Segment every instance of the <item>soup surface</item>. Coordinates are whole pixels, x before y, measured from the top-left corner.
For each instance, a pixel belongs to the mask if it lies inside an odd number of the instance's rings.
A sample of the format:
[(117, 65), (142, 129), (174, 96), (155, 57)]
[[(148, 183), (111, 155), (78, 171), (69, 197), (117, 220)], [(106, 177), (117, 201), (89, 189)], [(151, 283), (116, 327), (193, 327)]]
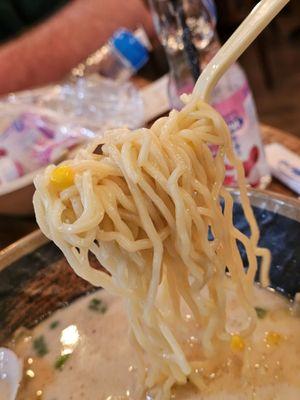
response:
[[(136, 392), (138, 376), (134, 351), (128, 338), (128, 324), (124, 307), (120, 299), (101, 290), (76, 301), (66, 308), (58, 311), (30, 331), (19, 331), (10, 346), (24, 362), (23, 379), (17, 400), (37, 399), (50, 400), (128, 400), (138, 400), (142, 398)], [(227, 359), (212, 371), (203, 369), (198, 371), (204, 378), (204, 385), (201, 393), (191, 384), (175, 388), (172, 398), (178, 400), (244, 400), (248, 399), (271, 400), (300, 400), (300, 318), (292, 314), (290, 303), (272, 292), (255, 288), (255, 304), (258, 316), (258, 323), (252, 342), (240, 341), (239, 335), (225, 345), (231, 346)], [(229, 295), (228, 308), (230, 318), (229, 331), (234, 332), (239, 330), (242, 318), (239, 314), (238, 301)], [(197, 335), (194, 331), (185, 341), (191, 352), (197, 351)]]

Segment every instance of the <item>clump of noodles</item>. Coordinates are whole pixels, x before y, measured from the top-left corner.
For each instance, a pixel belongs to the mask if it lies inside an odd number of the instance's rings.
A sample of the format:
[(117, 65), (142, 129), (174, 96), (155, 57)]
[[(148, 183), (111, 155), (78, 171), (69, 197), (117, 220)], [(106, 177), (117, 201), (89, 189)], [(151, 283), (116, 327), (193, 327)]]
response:
[[(247, 197), (245, 180), (241, 164), (234, 156), (228, 128), (220, 115), (207, 104), (197, 101), (187, 105), (180, 111), (171, 111), (170, 116), (158, 119), (151, 128), (132, 131), (125, 129), (114, 130), (90, 144), (73, 159), (62, 164), (71, 176), (67, 184), (58, 187), (52, 177), (57, 167), (49, 166), (44, 173), (35, 179), (34, 207), (38, 223), (45, 235), (57, 244), (76, 273), (96, 286), (100, 286), (124, 298), (130, 324), (132, 339), (145, 369), (144, 384), (156, 399), (169, 399), (172, 385), (187, 383), (187, 378), (201, 389), (203, 384), (199, 370), (204, 365), (220, 361), (223, 349), (228, 347), (230, 336), (226, 331), (226, 270), (230, 275), (240, 304), (247, 315), (249, 324), (238, 334), (245, 338), (255, 329), (256, 315), (251, 303), (253, 281), (257, 270), (257, 256), (261, 256), (263, 276), (266, 284), (269, 257), (266, 250), (258, 248), (259, 231)], [(223, 186), (225, 172), (224, 157), (236, 168), (243, 209), (251, 229), (251, 237), (247, 237), (234, 227), (232, 218), (233, 202), (231, 195)], [(198, 350), (191, 353), (183, 343), (189, 329), (197, 336)], [(245, 272), (236, 241), (242, 242), (247, 254), (249, 266)], [(95, 256), (108, 273), (92, 268), (89, 259), (90, 252)], [(218, 149), (214, 157), (210, 150), (212, 145)]]

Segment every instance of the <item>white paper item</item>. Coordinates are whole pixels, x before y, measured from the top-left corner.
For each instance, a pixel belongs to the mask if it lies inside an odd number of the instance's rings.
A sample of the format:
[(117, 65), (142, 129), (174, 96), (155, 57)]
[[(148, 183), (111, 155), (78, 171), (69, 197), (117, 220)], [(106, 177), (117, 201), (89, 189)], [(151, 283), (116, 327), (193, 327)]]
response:
[(300, 195), (300, 156), (278, 143), (273, 143), (265, 146), (265, 150), (268, 163), (270, 167), (272, 175), (281, 181), (281, 182)]
[(168, 75), (164, 75), (163, 77), (148, 85), (140, 91), (144, 104), (144, 122), (146, 123), (161, 115), (166, 112), (170, 110), (170, 105), (168, 95), (168, 82), (169, 78)]

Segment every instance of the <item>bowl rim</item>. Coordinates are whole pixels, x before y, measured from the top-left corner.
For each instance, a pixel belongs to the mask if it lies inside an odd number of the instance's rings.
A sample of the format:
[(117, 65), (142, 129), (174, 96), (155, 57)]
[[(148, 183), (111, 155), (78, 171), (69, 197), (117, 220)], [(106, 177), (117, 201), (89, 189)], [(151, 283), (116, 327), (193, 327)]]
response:
[[(285, 216), (298, 222), (300, 222), (300, 198), (295, 198), (290, 196), (265, 189), (260, 189), (248, 188), (247, 193), (251, 201), (251, 205), (255, 207), (260, 206), (262, 200), (264, 201), (266, 210), (276, 212), (281, 215)], [(239, 203), (239, 196), (240, 192), (236, 189), (229, 189), (235, 201)]]
[[(300, 222), (300, 200), (281, 194), (266, 190), (254, 189), (249, 189), (248, 194), (251, 200), (252, 205), (257, 206), (261, 200), (264, 200), (266, 206), (265, 208), (269, 211), (275, 211), (282, 215), (283, 215)], [(17, 260), (35, 250), (50, 241), (41, 231), (42, 230), (38, 229), (27, 235), (1, 250), (0, 251), (0, 272)], [(239, 195), (239, 191), (235, 189), (231, 189), (230, 191), (236, 201), (238, 201)], [(275, 209), (279, 207), (279, 211)]]

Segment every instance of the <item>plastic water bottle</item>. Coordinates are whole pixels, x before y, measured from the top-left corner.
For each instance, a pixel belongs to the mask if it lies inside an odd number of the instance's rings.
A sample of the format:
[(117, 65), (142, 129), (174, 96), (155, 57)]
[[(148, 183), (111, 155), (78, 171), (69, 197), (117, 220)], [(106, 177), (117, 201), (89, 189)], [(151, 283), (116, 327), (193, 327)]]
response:
[(144, 38), (140, 33), (136, 35), (126, 29), (122, 28), (117, 30), (107, 43), (98, 50), (89, 56), (85, 62), (80, 64), (72, 70), (72, 76), (81, 77), (96, 72), (105, 77), (121, 83), (125, 82), (141, 68), (146, 64), (149, 58), (149, 54), (145, 42), (140, 38)]
[[(148, 0), (152, 14), (154, 25), (161, 43), (164, 47), (167, 56), (169, 67), (169, 79), (168, 90), (170, 102), (170, 107), (178, 109), (182, 107), (182, 103), (180, 99), (181, 94), (186, 93), (190, 93), (193, 89), (197, 77), (193, 75), (190, 67), (192, 62), (189, 59), (189, 55), (185, 48), (183, 27), (180, 21), (185, 20), (185, 31), (190, 35), (196, 51), (200, 52), (204, 51), (212, 41), (215, 34), (216, 19), (215, 14), (214, 3), (209, 0), (185, 0), (183, 4), (169, 0)], [(199, 67), (199, 57), (196, 53), (196, 61)]]
[[(245, 74), (239, 64), (235, 63), (224, 75), (218, 83), (212, 94), (212, 104), (220, 113), (226, 121), (230, 129), (235, 152), (243, 164), (247, 181), (251, 186), (264, 188), (270, 181), (270, 174), (268, 165), (266, 161), (254, 100)], [(171, 106), (178, 109), (183, 106), (179, 96), (184, 93), (191, 93), (194, 86), (195, 80), (190, 67), (189, 56), (183, 38), (183, 29), (173, 1), (167, 0), (149, 0), (151, 6), (155, 26), (161, 41), (165, 48), (170, 68), (169, 95)], [(185, 25), (190, 31), (190, 37), (198, 53), (198, 61), (202, 71), (218, 50), (220, 46), (216, 32), (216, 23), (217, 17), (215, 4), (213, 0), (184, 0)], [(236, 171), (227, 163), (225, 184), (229, 186), (236, 186)], [(212, 147), (212, 152), (216, 150)]]

